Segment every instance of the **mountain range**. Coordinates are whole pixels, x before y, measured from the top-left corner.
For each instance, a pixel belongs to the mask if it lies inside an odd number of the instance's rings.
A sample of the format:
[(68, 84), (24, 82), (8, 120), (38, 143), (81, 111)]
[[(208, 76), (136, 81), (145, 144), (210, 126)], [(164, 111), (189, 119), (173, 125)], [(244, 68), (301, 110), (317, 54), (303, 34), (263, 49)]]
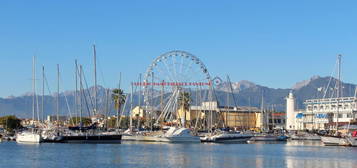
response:
[[(309, 79), (299, 82), (290, 88), (283, 89), (277, 88), (272, 88), (259, 85), (249, 81), (244, 80), (237, 82), (221, 82), (215, 85), (214, 97), (218, 101), (220, 106), (232, 106), (236, 105), (241, 106), (251, 106), (260, 108), (263, 101), (263, 108), (268, 109), (274, 109), (278, 111), (285, 111), (285, 98), (289, 92), (293, 92), (296, 98), (296, 108), (303, 109), (304, 107), (303, 103), (306, 99), (325, 98), (337, 96), (335, 91), (337, 80), (335, 78), (327, 77), (314, 76)], [(21, 118), (27, 118), (32, 117), (32, 105), (33, 95), (28, 93), (21, 96), (4, 98), (0, 98), (0, 116), (5, 115), (15, 115)], [(114, 106), (111, 99), (111, 91), (100, 86), (98, 86), (98, 92), (97, 97), (99, 113), (115, 114)], [(59, 115), (68, 115), (70, 110), (73, 115), (74, 107), (74, 103), (75, 91), (67, 91), (59, 94)], [(57, 95), (46, 95), (44, 98), (44, 113), (40, 112), (40, 118), (50, 115), (56, 115), (56, 107)], [(92, 87), (84, 90), (84, 93), (87, 97), (84, 102), (85, 106), (83, 112), (84, 115), (89, 115), (89, 111), (93, 108), (93, 99), (91, 99), (94, 88)], [(341, 82), (342, 96), (355, 96), (356, 84), (345, 83)], [(36, 110), (41, 111), (42, 96), (38, 96), (36, 100)], [(135, 106), (139, 104), (139, 93), (135, 92), (133, 98), (133, 105)], [(127, 103), (125, 113), (129, 111), (129, 106)], [(141, 104), (143, 104), (143, 97), (141, 100)], [(229, 97), (229, 102), (227, 102), (227, 97)], [(108, 92), (110, 96), (106, 96)]]

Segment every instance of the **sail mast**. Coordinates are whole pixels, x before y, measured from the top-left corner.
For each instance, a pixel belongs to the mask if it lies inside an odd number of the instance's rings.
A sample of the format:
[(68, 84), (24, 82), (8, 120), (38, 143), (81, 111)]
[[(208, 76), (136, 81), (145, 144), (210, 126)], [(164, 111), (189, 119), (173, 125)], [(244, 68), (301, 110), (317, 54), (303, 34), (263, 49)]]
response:
[(338, 56), (338, 67), (337, 71), (338, 69), (337, 76), (338, 74), (337, 89), (337, 108), (336, 123), (336, 131), (338, 130), (339, 114), (339, 103), (340, 99), (339, 101), (341, 94), (341, 59), (342, 55), (340, 53)]
[(35, 81), (36, 76), (35, 75), (35, 60), (36, 62), (35, 58), (36, 59), (34, 55), (33, 58), (32, 73), (33, 73), (32, 76), (33, 80), (32, 78), (33, 82), (32, 80), (33, 94), (32, 111), (32, 117), (33, 123), (34, 125), (35, 113), (35, 98), (36, 94), (35, 85), (36, 84)]
[(57, 122), (57, 126), (59, 126), (59, 74), (60, 76), (59, 71), (59, 64), (57, 64), (57, 96), (56, 111), (57, 114), (56, 115)]
[(44, 99), (45, 85), (45, 68), (43, 64), (42, 69), (42, 100), (41, 107), (42, 117), (41, 117), (43, 121), (44, 119)]
[(141, 77), (142, 79), (141, 74), (140, 72), (139, 77), (139, 99), (138, 97), (139, 103), (139, 107), (137, 121), (137, 128), (139, 131), (140, 125), (140, 120), (141, 106), (141, 98), (142, 90), (141, 86), (142, 84)]
[(75, 60), (75, 85), (74, 100), (74, 110), (76, 118), (76, 120), (75, 118), (77, 124), (78, 110), (78, 103), (77, 105), (78, 98), (77, 100), (78, 96), (77, 94), (78, 92), (78, 69), (77, 60)]
[(82, 127), (82, 114), (83, 110), (82, 103), (83, 99), (82, 101), (83, 90), (82, 75), (83, 71), (82, 73), (83, 69), (82, 71), (82, 65), (80, 65), (79, 73), (79, 77), (80, 83), (79, 81), (80, 85), (80, 94), (79, 98), (80, 106), (80, 119), (79, 117), (80, 121), (80, 127)]
[(93, 45), (94, 59), (94, 86), (95, 84), (94, 89), (94, 108), (93, 115), (96, 115), (97, 109), (97, 74), (96, 59), (96, 47), (97, 46)]
[(117, 114), (116, 125), (118, 130), (119, 130), (120, 124), (119, 117), (120, 119), (120, 105), (119, 105), (121, 97), (120, 93), (121, 77), (121, 73), (120, 71), (119, 77), (118, 92), (117, 108)]
[(133, 103), (133, 84), (131, 84), (131, 89), (130, 100), (131, 98), (130, 103), (131, 101), (130, 106), (130, 111), (129, 115), (131, 116), (129, 116), (130, 122), (130, 128), (129, 129), (131, 133), (132, 131), (132, 123), (133, 125), (132, 121), (132, 117)]

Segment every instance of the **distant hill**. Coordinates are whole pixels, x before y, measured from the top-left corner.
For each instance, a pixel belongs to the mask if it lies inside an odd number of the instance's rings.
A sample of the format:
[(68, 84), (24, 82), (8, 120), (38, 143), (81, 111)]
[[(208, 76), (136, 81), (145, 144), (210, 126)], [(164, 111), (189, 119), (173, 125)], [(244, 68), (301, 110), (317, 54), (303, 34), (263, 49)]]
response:
[[(325, 77), (313, 76), (312, 78), (299, 82), (290, 88), (282, 89), (277, 89), (259, 85), (245, 80), (237, 82), (232, 82), (233, 93), (236, 101), (236, 103), (233, 102), (233, 97), (230, 91), (229, 83), (223, 82), (216, 86), (215, 87), (215, 96), (221, 106), (227, 105), (227, 95), (229, 96), (230, 101), (229, 105), (252, 106), (260, 108), (261, 105), (262, 95), (264, 100), (264, 108), (273, 108), (280, 111), (285, 111), (285, 98), (291, 90), (293, 92), (297, 101), (297, 108), (304, 108), (303, 103), (305, 99), (322, 98), (326, 91), (326, 97), (336, 96), (332, 94), (337, 80), (329, 77)], [(27, 93), (26, 95), (16, 97), (0, 98), (0, 115), (4, 115), (13, 114), (19, 117), (24, 118), (32, 117), (32, 95)], [(67, 91), (60, 94), (60, 115), (69, 115), (68, 106), (73, 115), (73, 108), (75, 91)], [(56, 95), (47, 95), (44, 99), (44, 116), (56, 114)], [(106, 99), (106, 89), (100, 86), (98, 88), (98, 107), (99, 113), (108, 113), (105, 111)], [(356, 84), (343, 83), (343, 96), (354, 96)], [(84, 110), (84, 115), (88, 114), (88, 109), (92, 109), (94, 101), (87, 98), (85, 106), (87, 110)], [(116, 113), (113, 107), (113, 104), (110, 97), (108, 114), (114, 114)], [(89, 88), (88, 90), (85, 90), (86, 97), (93, 96), (93, 88)], [(136, 93), (133, 98), (133, 102), (134, 106), (139, 104), (138, 99), (138, 94)], [(41, 108), (41, 98), (39, 95), (38, 100), (39, 108)], [(330, 87), (327, 88), (328, 83), (330, 83)], [(129, 107), (129, 101), (127, 107)], [(126, 112), (128, 112), (128, 108), (127, 108)]]

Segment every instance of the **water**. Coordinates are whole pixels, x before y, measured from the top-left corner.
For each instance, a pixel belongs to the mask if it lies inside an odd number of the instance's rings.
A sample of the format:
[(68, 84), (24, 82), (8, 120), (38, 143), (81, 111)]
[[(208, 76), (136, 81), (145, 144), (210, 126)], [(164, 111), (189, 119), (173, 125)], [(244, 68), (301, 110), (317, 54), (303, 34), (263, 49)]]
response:
[(26, 145), (13, 142), (6, 142), (0, 143), (0, 167), (58, 167), (62, 168), (67, 167), (105, 167), (156, 168), (160, 167), (164, 168), (177, 167), (204, 168), (213, 167), (242, 168), (261, 167), (282, 168), (305, 167), (318, 168), (357, 167), (357, 148), (349, 147), (326, 147), (321, 145), (320, 142), (306, 142), (292, 141), (285, 143), (267, 144), (263, 143), (249, 144), (177, 144), (155, 143), (135, 143), (124, 142), (121, 144), (41, 144), (37, 145), (31, 144)]

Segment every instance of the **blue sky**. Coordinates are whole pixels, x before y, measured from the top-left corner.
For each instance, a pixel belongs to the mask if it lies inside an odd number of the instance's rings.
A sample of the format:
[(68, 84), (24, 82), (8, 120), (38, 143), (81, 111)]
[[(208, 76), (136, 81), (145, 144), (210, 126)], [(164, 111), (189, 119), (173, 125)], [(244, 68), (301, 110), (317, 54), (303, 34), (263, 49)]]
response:
[(314, 75), (326, 76), (330, 74), (334, 66), (337, 54), (343, 54), (343, 77), (344, 81), (357, 83), (357, 21), (356, 1), (311, 0), (289, 1), (284, 0), (262, 1), (223, 1), (191, 0), (169, 1), (165, 0), (137, 1), (133, 0), (127, 1), (24, 1), (0, 1), (0, 75), (1, 79), (0, 97), (6, 97), (10, 95), (20, 95), (31, 90), (31, 66), (32, 56), (36, 54), (38, 67), (45, 64), (52, 91), (55, 87), (56, 64), (60, 64), (62, 73), (63, 83), (61, 90), (71, 90), (74, 86), (73, 71), (75, 58), (83, 64), (89, 80), (93, 63), (91, 49), (93, 42), (97, 45), (99, 84), (112, 88), (117, 86), (119, 73), (123, 73), (123, 85), (128, 89), (129, 83), (137, 78), (139, 73), (143, 73), (154, 58), (168, 51), (178, 49), (187, 51), (199, 57), (206, 65), (212, 76), (224, 76), (228, 73), (232, 81), (249, 80), (261, 85), (277, 88), (290, 88), (295, 82), (310, 78)]

